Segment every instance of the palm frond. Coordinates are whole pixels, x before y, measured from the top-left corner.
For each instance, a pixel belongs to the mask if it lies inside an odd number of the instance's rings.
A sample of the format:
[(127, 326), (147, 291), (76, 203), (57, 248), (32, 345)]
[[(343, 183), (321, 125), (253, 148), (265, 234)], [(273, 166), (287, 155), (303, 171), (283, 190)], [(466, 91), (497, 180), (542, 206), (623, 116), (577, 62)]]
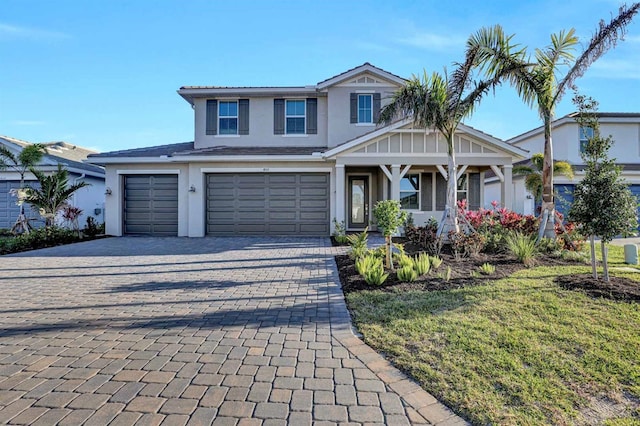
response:
[(528, 191), (532, 193), (532, 194), (536, 200), (541, 200), (543, 192), (542, 177), (540, 173), (533, 173), (525, 177), (525, 187)]
[(526, 176), (538, 172), (532, 168), (528, 166), (522, 165), (516, 165), (518, 166), (513, 166), (512, 173), (515, 175), (522, 175)]
[(7, 168), (14, 168), (18, 165), (18, 161), (15, 155), (4, 145), (0, 145), (0, 170), (3, 170)]
[(574, 175), (574, 173), (573, 168), (571, 164), (565, 161), (555, 161), (553, 171), (554, 171), (554, 175), (562, 175), (570, 178), (573, 179)]
[(537, 171), (541, 172), (543, 170), (544, 166), (544, 154), (542, 153), (537, 153), (532, 155), (531, 160), (532, 164), (533, 164)]
[(595, 33), (592, 37), (587, 47), (578, 58), (559, 84), (554, 99), (554, 103), (557, 103), (562, 97), (567, 88), (572, 86), (576, 79), (582, 76), (591, 64), (599, 58), (610, 49), (616, 46), (618, 40), (623, 39), (628, 25), (632, 20), (635, 15), (640, 9), (640, 3), (633, 3), (630, 8), (623, 4), (619, 9), (619, 14), (607, 24), (604, 20), (601, 20)]

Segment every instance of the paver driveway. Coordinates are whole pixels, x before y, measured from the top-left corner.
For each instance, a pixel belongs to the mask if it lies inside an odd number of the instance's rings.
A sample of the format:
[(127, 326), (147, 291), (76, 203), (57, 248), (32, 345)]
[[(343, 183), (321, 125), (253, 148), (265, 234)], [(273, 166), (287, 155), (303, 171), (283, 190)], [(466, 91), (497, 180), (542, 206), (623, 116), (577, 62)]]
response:
[(394, 425), (425, 422), (455, 424), (462, 421), (407, 379), (353, 335), (332, 257), (334, 252), (327, 239), (203, 238), (114, 238), (0, 257), (0, 423), (33, 424), (211, 424), (289, 424), (384, 423)]

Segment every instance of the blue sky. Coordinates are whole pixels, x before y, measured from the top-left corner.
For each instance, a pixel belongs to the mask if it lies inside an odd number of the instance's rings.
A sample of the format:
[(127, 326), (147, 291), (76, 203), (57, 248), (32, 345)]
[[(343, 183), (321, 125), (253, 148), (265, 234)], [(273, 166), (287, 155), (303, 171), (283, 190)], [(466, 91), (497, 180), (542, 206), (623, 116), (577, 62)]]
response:
[[(310, 85), (366, 62), (407, 78), (415, 73), (439, 71), (462, 57), (466, 38), (481, 27), (499, 23), (524, 47), (545, 47), (552, 32), (574, 27), (585, 44), (602, 18), (609, 20), (620, 4), (615, 1), (468, 1), (448, 2), (424, 0), (384, 1), (285, 1), (203, 0), (105, 1), (1, 0), (0, 27), (0, 134), (35, 142), (61, 140), (105, 151), (193, 140), (193, 111), (175, 91), (182, 85)], [(640, 17), (634, 18), (625, 41), (602, 58), (577, 82), (582, 92), (598, 99), (601, 111), (640, 112)], [(468, 123), (503, 140), (540, 125), (537, 112), (524, 105), (508, 86), (485, 99)], [(555, 113), (559, 117), (574, 110), (568, 94)]]

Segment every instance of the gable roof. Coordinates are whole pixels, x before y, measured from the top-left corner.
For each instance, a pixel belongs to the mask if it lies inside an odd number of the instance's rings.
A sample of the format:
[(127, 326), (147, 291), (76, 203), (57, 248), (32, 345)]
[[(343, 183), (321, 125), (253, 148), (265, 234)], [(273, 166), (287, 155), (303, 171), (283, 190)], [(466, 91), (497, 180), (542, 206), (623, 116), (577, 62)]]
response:
[[(325, 152), (324, 156), (328, 158), (336, 156), (359, 145), (368, 143), (373, 139), (412, 123), (413, 121), (411, 117), (396, 121), (384, 127), (378, 128), (341, 144)], [(459, 131), (475, 137), (480, 140), (490, 144), (501, 150), (517, 157), (527, 157), (528, 151), (513, 145), (508, 144), (500, 139), (462, 123), (458, 127)]]
[(338, 84), (344, 81), (363, 73), (367, 72), (380, 77), (391, 82), (401, 85), (405, 84), (407, 80), (399, 76), (373, 65), (366, 61), (365, 63), (329, 78), (322, 81), (317, 84), (317, 88), (321, 90), (333, 85)]
[[(68, 169), (73, 172), (80, 173), (88, 173), (98, 177), (104, 177), (105, 173), (103, 168), (95, 165), (84, 162), (90, 154), (96, 154), (96, 151), (62, 141), (40, 143), (45, 146), (45, 154), (42, 159), (37, 165), (42, 168), (50, 168), (57, 167), (58, 164), (62, 164)], [(5, 145), (8, 149), (17, 154), (24, 148), (32, 144), (30, 142), (6, 136), (0, 136), (0, 144)]]
[[(596, 115), (599, 119), (604, 119), (603, 122), (608, 123), (640, 123), (640, 113), (632, 112), (597, 112)], [(524, 140), (537, 135), (542, 134), (544, 130), (544, 126), (540, 126), (533, 129), (508, 139), (506, 142), (513, 145), (516, 145)], [(572, 112), (551, 122), (551, 128), (552, 130), (557, 127), (569, 123), (575, 123), (575, 119), (579, 114), (579, 112)]]

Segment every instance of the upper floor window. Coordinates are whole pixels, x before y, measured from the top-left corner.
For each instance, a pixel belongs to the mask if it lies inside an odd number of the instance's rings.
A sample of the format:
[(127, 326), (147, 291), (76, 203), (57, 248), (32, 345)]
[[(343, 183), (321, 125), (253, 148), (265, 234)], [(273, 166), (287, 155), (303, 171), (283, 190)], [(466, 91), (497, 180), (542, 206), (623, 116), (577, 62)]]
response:
[(219, 135), (234, 135), (238, 134), (238, 101), (219, 101)]
[(400, 180), (400, 198), (401, 208), (407, 210), (420, 210), (420, 174), (407, 174)]
[(373, 94), (358, 94), (358, 123), (373, 123)]
[(594, 136), (594, 131), (592, 127), (583, 127), (581, 126), (579, 130), (580, 138), (580, 153), (584, 153), (588, 144), (589, 140), (593, 138)]
[(305, 106), (305, 100), (286, 100), (285, 116), (286, 130), (286, 134), (305, 134), (305, 121), (306, 117)]

